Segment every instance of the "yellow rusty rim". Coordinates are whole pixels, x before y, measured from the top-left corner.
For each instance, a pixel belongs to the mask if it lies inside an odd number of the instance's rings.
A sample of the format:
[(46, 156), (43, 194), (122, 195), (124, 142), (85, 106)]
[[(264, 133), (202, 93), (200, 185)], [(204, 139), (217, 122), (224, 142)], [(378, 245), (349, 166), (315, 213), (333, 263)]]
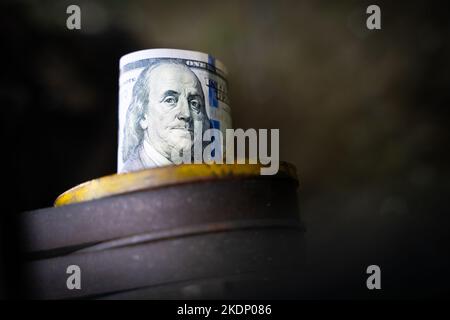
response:
[[(181, 183), (186, 183), (205, 180), (255, 176), (260, 177), (260, 170), (264, 165), (258, 164), (184, 164), (182, 165), (161, 167), (142, 170), (134, 172), (119, 174), (115, 174), (88, 181), (72, 188), (60, 195), (55, 201), (54, 207), (87, 201), (142, 190), (168, 186)], [(281, 162), (276, 177), (287, 177), (297, 180), (296, 170), (294, 166), (285, 162)], [(270, 176), (261, 176), (262, 177), (272, 177)]]

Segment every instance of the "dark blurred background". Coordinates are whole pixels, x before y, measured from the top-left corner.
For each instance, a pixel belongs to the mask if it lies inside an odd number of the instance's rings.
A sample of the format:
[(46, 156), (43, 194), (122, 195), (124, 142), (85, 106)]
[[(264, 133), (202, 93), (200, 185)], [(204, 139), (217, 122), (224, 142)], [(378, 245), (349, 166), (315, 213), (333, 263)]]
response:
[[(222, 60), (228, 68), (233, 122), (236, 128), (280, 128), (280, 158), (296, 164), (300, 179), (300, 209), (306, 228), (308, 266), (316, 272), (307, 296), (314, 298), (340, 297), (448, 297), (450, 292), (449, 222), (450, 152), (449, 104), (450, 100), (450, 22), (445, 4), (426, 1), (166, 1), (5, 1), (0, 10), (0, 32), (2, 40), (2, 70), (0, 74), (0, 100), (6, 176), (10, 177), (5, 183), (2, 241), (4, 255), (2, 289), (14, 287), (13, 245), (20, 230), (14, 230), (10, 217), (19, 212), (50, 206), (59, 194), (82, 182), (116, 172), (118, 88), (118, 65), (120, 56), (135, 50), (150, 48), (181, 48), (207, 52)], [(366, 266), (378, 264), (382, 271), (382, 291), (375, 292), (366, 290)], [(382, 30), (371, 31), (366, 28), (366, 8), (370, 3), (381, 6)], [(68, 31), (66, 9), (71, 3), (81, 6), (81, 30)]]

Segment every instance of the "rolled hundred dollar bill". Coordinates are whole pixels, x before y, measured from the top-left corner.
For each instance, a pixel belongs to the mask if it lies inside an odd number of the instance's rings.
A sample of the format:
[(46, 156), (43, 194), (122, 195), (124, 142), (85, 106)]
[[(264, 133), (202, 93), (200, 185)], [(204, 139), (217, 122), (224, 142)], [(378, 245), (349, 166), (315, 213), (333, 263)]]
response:
[(225, 66), (211, 55), (199, 52), (173, 49), (151, 49), (134, 52), (123, 56), (120, 60), (119, 99), (119, 122), (118, 173), (133, 171), (160, 166), (170, 165), (176, 162), (174, 158), (181, 154), (183, 150), (193, 148), (197, 138), (201, 139), (202, 134), (194, 134), (195, 130), (203, 132), (209, 128), (219, 129), (224, 135), (226, 129), (232, 126), (228, 96)]

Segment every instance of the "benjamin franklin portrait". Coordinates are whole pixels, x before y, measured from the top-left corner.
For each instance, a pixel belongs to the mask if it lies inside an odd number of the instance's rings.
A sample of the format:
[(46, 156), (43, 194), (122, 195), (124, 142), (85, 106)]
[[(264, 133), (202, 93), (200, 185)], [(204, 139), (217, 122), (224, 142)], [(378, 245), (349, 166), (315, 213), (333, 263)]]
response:
[(166, 60), (150, 65), (141, 72), (133, 88), (133, 96), (132, 101), (127, 111), (124, 135), (122, 154), (124, 164), (123, 171), (127, 172), (152, 167), (169, 165), (175, 162), (174, 156), (181, 158), (183, 150), (193, 150), (194, 140), (194, 123), (202, 123), (202, 135), (210, 126), (205, 107), (205, 99), (201, 84), (194, 72), (185, 65), (176, 61)]

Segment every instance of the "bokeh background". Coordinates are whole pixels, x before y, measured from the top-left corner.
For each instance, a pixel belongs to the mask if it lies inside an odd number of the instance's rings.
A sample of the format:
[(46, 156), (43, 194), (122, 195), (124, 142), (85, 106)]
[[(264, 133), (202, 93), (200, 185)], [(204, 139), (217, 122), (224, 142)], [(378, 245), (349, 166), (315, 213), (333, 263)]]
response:
[[(1, 201), (9, 207), (3, 214), (3, 252), (10, 255), (17, 230), (11, 230), (9, 217), (19, 212), (50, 206), (60, 193), (82, 182), (115, 172), (117, 147), (118, 61), (121, 55), (136, 50), (150, 48), (181, 48), (207, 52), (222, 60), (228, 68), (232, 114), (235, 128), (280, 128), (280, 158), (296, 165), (299, 171), (301, 216), (306, 226), (308, 266), (317, 272), (308, 292), (308, 297), (449, 297), (450, 288), (449, 236), (450, 144), (449, 112), (450, 92), (450, 22), (445, 4), (423, 1), (193, 1), (6, 1), (0, 9), (0, 32), (2, 39), (2, 67), (0, 85), (2, 140), (6, 141), (4, 170), (13, 177), (7, 185), (11, 193)], [(381, 265), (383, 290), (370, 293), (365, 286), (365, 268), (371, 264)], [(379, 4), (382, 14), (382, 30), (371, 31), (366, 28), (366, 9), (369, 4)], [(68, 4), (78, 4), (81, 8), (81, 30), (69, 31), (66, 26)], [(8, 257), (1, 266), (8, 272), (15, 271)]]

